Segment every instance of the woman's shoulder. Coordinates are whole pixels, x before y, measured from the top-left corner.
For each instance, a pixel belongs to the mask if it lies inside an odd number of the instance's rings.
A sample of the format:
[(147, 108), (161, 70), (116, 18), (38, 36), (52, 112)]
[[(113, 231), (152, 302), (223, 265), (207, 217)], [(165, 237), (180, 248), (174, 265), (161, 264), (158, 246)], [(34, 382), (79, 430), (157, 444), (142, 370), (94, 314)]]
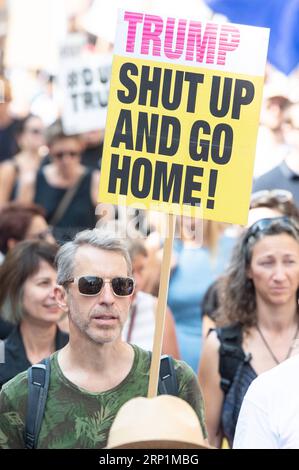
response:
[(14, 158), (12, 159), (3, 161), (0, 166), (0, 170), (3, 175), (5, 174), (6, 177), (11, 176), (15, 177), (18, 171), (18, 164), (16, 158)]

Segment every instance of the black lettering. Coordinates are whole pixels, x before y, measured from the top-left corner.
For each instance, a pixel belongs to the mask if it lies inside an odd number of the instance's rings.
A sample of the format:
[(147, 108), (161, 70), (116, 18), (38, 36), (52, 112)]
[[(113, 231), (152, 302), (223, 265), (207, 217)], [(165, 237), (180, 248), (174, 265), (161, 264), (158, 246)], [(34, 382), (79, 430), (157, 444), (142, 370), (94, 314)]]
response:
[[(189, 148), (189, 152), (190, 156), (195, 162), (200, 160), (204, 161), (208, 161), (209, 149), (210, 145), (209, 140), (203, 139), (199, 140), (199, 133), (201, 129), (204, 135), (210, 135), (211, 130), (208, 122), (201, 120), (197, 120), (199, 121), (195, 121), (192, 127), (190, 135)], [(200, 152), (198, 152), (198, 141), (200, 145)]]
[[(142, 151), (143, 149), (143, 143), (145, 138), (146, 148), (147, 153), (155, 153), (157, 134), (157, 130), (159, 118), (159, 114), (152, 114), (150, 118), (148, 113), (140, 112), (138, 118), (137, 133), (135, 150)], [(150, 126), (149, 123), (149, 118), (150, 120)]]
[(73, 93), (72, 95), (71, 93), (72, 104), (73, 102), (73, 108), (74, 112), (77, 112), (78, 110), (78, 95), (77, 93)]
[(203, 74), (194, 73), (190, 72), (186, 72), (185, 75), (185, 81), (189, 82), (188, 98), (187, 107), (187, 112), (195, 112), (196, 99), (197, 93), (197, 86), (199, 83), (203, 83), (204, 78)]
[[(132, 171), (131, 187), (131, 191), (134, 196), (138, 198), (145, 198), (149, 195), (151, 185), (152, 177), (152, 167), (151, 163), (148, 159), (144, 158), (138, 158), (134, 163)], [(140, 182), (143, 183), (140, 188)], [(143, 174), (141, 177), (141, 172)]]
[(111, 66), (109, 65), (105, 66), (103, 66), (98, 69), (98, 74), (100, 82), (104, 84), (105, 83), (107, 83), (110, 77), (111, 73)]
[(120, 145), (120, 143), (124, 143), (126, 149), (133, 150), (133, 139), (132, 122), (131, 111), (129, 110), (121, 109), (115, 131), (112, 141), (111, 146), (118, 148)]
[[(223, 165), (229, 162), (231, 157), (232, 152), (233, 138), (233, 131), (231, 127), (227, 124), (218, 124), (215, 128), (213, 134), (211, 150), (211, 156), (213, 161), (217, 164)], [(220, 151), (222, 136), (224, 136), (224, 141), (222, 145), (223, 150), (220, 156)]]
[(170, 69), (165, 69), (164, 74), (163, 86), (162, 95), (162, 104), (165, 109), (170, 110), (174, 110), (178, 109), (181, 101), (184, 72), (179, 71), (175, 72), (175, 83), (173, 89), (172, 96), (172, 100), (170, 97), (170, 93), (172, 81), (172, 76), (174, 71)]
[(136, 65), (132, 63), (126, 63), (121, 66), (119, 77), (121, 83), (125, 86), (128, 91), (127, 95), (123, 90), (117, 90), (117, 95), (120, 102), (128, 104), (133, 103), (136, 98), (137, 92), (137, 87), (135, 83), (128, 75), (130, 73), (134, 76), (138, 76), (138, 69)]
[(148, 66), (142, 66), (142, 69), (140, 85), (139, 104), (142, 105), (147, 105), (147, 100), (148, 92), (152, 93), (151, 94), (150, 99), (150, 107), (158, 107), (159, 94), (161, 77), (161, 68), (155, 67), (153, 69), (153, 75), (151, 80), (149, 76), (151, 68)]
[(77, 86), (78, 84), (78, 76), (76, 72), (72, 72), (68, 74), (67, 79), (67, 86), (71, 88)]
[(213, 76), (212, 81), (211, 93), (210, 102), (210, 111), (213, 116), (218, 117), (222, 117), (226, 116), (229, 110), (231, 95), (232, 83), (232, 79), (227, 77), (224, 78), (224, 82), (222, 96), (222, 102), (219, 109), (218, 107), (219, 103), (221, 77), (217, 76)]
[(82, 74), (85, 86), (88, 86), (92, 84), (93, 82), (93, 75), (91, 69), (87, 68), (84, 68), (82, 72)]
[[(159, 148), (159, 154), (162, 155), (173, 156), (177, 152), (179, 145), (180, 141), (181, 127), (180, 122), (177, 118), (170, 116), (162, 116), (161, 128)], [(172, 127), (172, 133), (170, 145), (168, 146), (169, 135), (170, 127)]]
[(165, 202), (169, 202), (171, 191), (173, 191), (172, 196), (171, 202), (175, 203), (179, 203), (180, 197), (181, 186), (182, 178), (183, 166), (179, 164), (172, 164), (170, 168), (170, 173), (168, 178), (167, 175), (167, 170), (168, 166), (166, 162), (160, 162), (159, 160), (156, 164), (153, 191), (153, 200), (160, 200), (161, 188), (162, 190), (162, 200)]
[(108, 90), (101, 90), (101, 92), (97, 93), (98, 106), (99, 105), (101, 107), (106, 107), (108, 103)]
[(202, 183), (197, 181), (198, 182), (194, 181), (194, 177), (197, 176), (203, 177), (203, 168), (190, 166), (187, 166), (186, 170), (185, 185), (183, 200), (183, 203), (186, 204), (193, 206), (197, 205), (200, 206), (201, 200), (201, 198), (197, 197), (192, 197), (192, 192), (195, 191), (201, 191), (201, 187)]
[[(236, 79), (234, 94), (232, 113), (232, 119), (240, 119), (240, 110), (242, 105), (247, 105), (251, 103), (254, 97), (255, 91), (254, 86), (252, 82), (246, 80)], [(245, 94), (243, 95), (244, 90)]]
[(89, 91), (87, 91), (83, 93), (84, 106), (86, 110), (87, 109), (93, 108), (93, 96), (91, 92)]
[(127, 195), (128, 191), (128, 187), (129, 175), (130, 171), (131, 157), (127, 156), (123, 156), (123, 164), (122, 168), (119, 168), (119, 154), (112, 154), (111, 159), (110, 171), (108, 188), (108, 192), (115, 194), (116, 192), (116, 188), (117, 180), (120, 180), (120, 189), (119, 193), (123, 195)]

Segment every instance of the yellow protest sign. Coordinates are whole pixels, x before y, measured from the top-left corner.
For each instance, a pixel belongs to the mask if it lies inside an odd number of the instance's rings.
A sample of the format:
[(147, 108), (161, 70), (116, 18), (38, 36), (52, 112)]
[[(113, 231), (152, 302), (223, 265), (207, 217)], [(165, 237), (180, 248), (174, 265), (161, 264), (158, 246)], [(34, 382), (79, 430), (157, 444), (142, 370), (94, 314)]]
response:
[[(268, 30), (261, 28), (178, 19), (121, 11), (115, 49), (103, 154), (99, 198), (100, 202), (119, 204), (121, 200), (133, 207), (163, 211), (167, 213), (200, 216), (206, 219), (246, 224), (251, 189), (255, 150), (268, 40)], [(259, 49), (254, 48), (255, 41), (259, 42)]]

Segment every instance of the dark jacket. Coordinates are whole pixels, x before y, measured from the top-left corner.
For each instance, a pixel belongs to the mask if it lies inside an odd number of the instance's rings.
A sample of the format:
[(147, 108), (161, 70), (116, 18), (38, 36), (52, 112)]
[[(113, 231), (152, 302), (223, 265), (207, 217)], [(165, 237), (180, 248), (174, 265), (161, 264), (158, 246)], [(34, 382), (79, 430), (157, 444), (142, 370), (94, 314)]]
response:
[[(32, 365), (29, 361), (27, 357), (24, 345), (19, 326), (16, 326), (4, 342), (4, 350), (5, 352), (4, 363), (0, 363), (0, 390), (4, 384), (11, 379), (21, 372), (25, 371)], [(68, 335), (62, 332), (57, 328), (55, 343), (56, 350), (58, 350), (65, 346), (68, 342)]]
[(13, 329), (14, 327), (14, 325), (0, 318), (0, 340), (3, 340), (7, 338)]

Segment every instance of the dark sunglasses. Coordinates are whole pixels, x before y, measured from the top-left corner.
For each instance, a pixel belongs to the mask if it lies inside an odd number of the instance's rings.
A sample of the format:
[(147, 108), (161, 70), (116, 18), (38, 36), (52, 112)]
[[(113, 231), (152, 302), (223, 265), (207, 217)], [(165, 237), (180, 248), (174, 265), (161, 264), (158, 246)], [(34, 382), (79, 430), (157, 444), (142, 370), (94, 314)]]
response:
[(36, 135), (43, 135), (44, 133), (45, 132), (41, 129), (37, 128), (25, 128), (25, 132), (26, 132)]
[(114, 295), (120, 297), (124, 297), (131, 296), (134, 291), (134, 279), (127, 277), (116, 277), (112, 279), (104, 279), (100, 277), (94, 276), (83, 276), (78, 278), (74, 278), (67, 281), (64, 284), (76, 282), (78, 283), (78, 289), (81, 294), (87, 296), (94, 296), (100, 294), (104, 286), (107, 282), (111, 284)]
[(295, 221), (287, 216), (281, 216), (277, 217), (269, 218), (264, 218), (259, 220), (249, 227), (244, 238), (243, 243), (243, 247), (245, 255), (246, 264), (250, 263), (250, 250), (248, 249), (248, 245), (249, 240), (253, 237), (253, 238), (257, 237), (259, 233), (267, 233), (267, 232), (271, 226), (277, 223), (284, 229), (285, 228), (287, 232), (292, 233), (296, 230), (299, 236), (299, 227)]
[(67, 155), (71, 157), (75, 157), (80, 156), (80, 153), (75, 151), (62, 151), (54, 153), (52, 155), (54, 158), (61, 159), (65, 156)]
[(268, 202), (270, 200), (275, 200), (279, 203), (282, 203), (293, 202), (293, 196), (291, 192), (287, 190), (279, 189), (275, 189), (273, 190), (261, 190), (256, 192), (251, 195), (250, 206), (250, 208), (254, 207), (256, 204), (260, 204)]
[(258, 233), (267, 231), (272, 224), (278, 223), (284, 226), (288, 229), (296, 230), (299, 231), (299, 227), (298, 226), (293, 219), (291, 219), (287, 216), (281, 216), (277, 217), (269, 218), (264, 218), (259, 220), (252, 225), (247, 231), (244, 241), (246, 243), (248, 242), (249, 238), (253, 236), (254, 237), (258, 235)]

